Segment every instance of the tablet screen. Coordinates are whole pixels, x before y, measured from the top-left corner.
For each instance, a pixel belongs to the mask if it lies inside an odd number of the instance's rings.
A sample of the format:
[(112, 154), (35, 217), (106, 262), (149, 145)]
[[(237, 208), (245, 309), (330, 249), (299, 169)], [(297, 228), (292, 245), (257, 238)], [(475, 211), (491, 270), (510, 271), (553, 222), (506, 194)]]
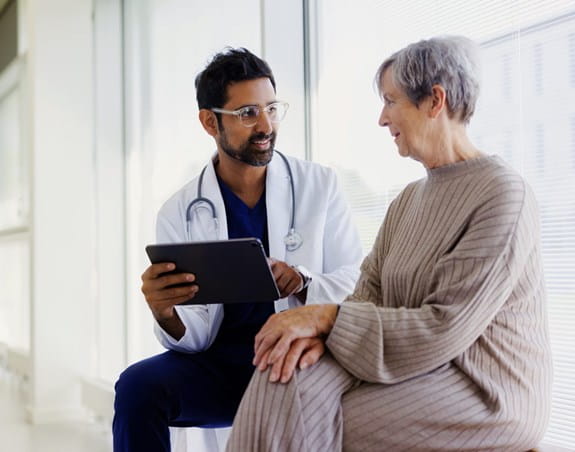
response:
[(280, 295), (276, 285), (262, 245), (258, 238), (243, 238), (217, 241), (178, 243), (147, 245), (146, 251), (152, 263), (173, 262), (176, 266), (176, 270), (171, 273), (193, 273), (196, 277), (195, 283), (200, 287), (194, 298), (183, 304), (237, 303), (256, 302), (270, 302), (278, 299)]

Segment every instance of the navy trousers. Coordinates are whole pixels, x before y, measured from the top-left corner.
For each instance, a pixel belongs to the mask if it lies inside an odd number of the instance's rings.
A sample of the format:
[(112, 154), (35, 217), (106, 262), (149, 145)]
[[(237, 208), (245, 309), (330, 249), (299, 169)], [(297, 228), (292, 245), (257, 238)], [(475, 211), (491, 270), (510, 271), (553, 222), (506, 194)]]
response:
[(115, 411), (113, 423), (113, 443), (115, 452), (155, 452), (170, 451), (169, 426), (223, 427), (232, 425), (233, 419), (241, 399), (254, 371), (252, 363), (253, 355), (253, 344), (216, 344), (205, 352), (194, 354), (181, 353), (169, 351), (136, 363), (126, 369), (120, 376), (116, 384)]

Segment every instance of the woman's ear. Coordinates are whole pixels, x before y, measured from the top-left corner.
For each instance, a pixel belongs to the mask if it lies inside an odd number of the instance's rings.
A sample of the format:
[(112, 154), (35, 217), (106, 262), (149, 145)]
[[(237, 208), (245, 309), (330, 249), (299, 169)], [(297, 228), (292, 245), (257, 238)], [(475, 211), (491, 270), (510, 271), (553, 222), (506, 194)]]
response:
[(199, 114), (199, 119), (202, 125), (205, 130), (210, 136), (215, 137), (218, 133), (219, 129), (217, 119), (214, 112), (207, 109), (200, 109)]
[(431, 100), (431, 104), (429, 110), (430, 117), (434, 119), (438, 117), (441, 112), (446, 108), (446, 92), (444, 88), (440, 85), (437, 84), (432, 86)]

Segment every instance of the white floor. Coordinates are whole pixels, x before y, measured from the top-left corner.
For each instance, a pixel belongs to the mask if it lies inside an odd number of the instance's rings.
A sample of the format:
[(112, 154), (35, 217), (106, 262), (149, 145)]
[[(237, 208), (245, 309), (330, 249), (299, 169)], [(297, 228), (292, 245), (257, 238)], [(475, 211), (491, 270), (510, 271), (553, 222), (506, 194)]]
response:
[(111, 431), (108, 425), (100, 424), (65, 424), (43, 425), (31, 425), (25, 421), (25, 412), (20, 392), (17, 384), (4, 376), (0, 374), (0, 450), (10, 452), (108, 452), (112, 451)]

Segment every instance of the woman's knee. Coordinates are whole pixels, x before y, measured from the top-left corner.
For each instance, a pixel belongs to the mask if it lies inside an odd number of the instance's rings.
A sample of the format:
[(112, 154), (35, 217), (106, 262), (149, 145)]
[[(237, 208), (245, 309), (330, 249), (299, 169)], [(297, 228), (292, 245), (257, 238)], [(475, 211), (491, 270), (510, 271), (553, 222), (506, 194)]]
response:
[(297, 370), (294, 376), (297, 382), (300, 393), (302, 397), (306, 397), (313, 398), (317, 397), (318, 391), (330, 390), (340, 395), (354, 385), (356, 379), (343, 368), (330, 354), (325, 353), (319, 361), (312, 366), (302, 370)]

